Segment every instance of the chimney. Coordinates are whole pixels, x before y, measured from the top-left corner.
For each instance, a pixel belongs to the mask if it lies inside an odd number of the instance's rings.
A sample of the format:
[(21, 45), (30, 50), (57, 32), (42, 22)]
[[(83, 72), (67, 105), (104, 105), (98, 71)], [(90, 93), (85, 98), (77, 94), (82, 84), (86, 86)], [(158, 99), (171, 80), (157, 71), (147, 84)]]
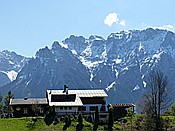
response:
[(28, 98), (29, 97), (24, 97), (24, 100), (27, 100)]
[(63, 93), (69, 94), (68, 93), (68, 86), (66, 85), (64, 85), (64, 89)]
[(68, 86), (66, 89), (66, 94), (68, 94)]

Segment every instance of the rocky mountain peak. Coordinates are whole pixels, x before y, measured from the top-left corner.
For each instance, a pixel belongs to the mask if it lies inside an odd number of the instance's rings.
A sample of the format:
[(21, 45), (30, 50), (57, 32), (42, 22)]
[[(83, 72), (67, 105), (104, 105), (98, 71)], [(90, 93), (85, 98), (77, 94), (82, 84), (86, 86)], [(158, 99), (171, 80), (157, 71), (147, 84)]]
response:
[(67, 83), (72, 89), (91, 89), (98, 88), (106, 90), (109, 96), (108, 101), (111, 103), (132, 103), (136, 102), (141, 94), (146, 90), (147, 84), (146, 78), (152, 69), (157, 68), (167, 75), (169, 80), (169, 85), (174, 89), (175, 81), (172, 79), (175, 74), (175, 34), (171, 31), (149, 28), (144, 30), (135, 30), (123, 31), (116, 33), (111, 33), (106, 40), (99, 36), (92, 35), (88, 38), (84, 38), (83, 36), (76, 36), (72, 35), (60, 43), (56, 41), (53, 43), (51, 49), (47, 47), (39, 50), (36, 54), (36, 58), (31, 59), (22, 69), (18, 75), (17, 79), (13, 82), (3, 87), (4, 90), (12, 90), (16, 96), (20, 96), (19, 92), (24, 95), (26, 92), (30, 92), (32, 96), (43, 96), (46, 89), (58, 89)]
[(45, 58), (49, 58), (52, 54), (52, 53), (48, 47), (47, 46), (44, 48), (38, 50), (40, 51), (37, 51), (35, 56), (38, 57)]
[(31, 58), (27, 58), (23, 56), (19, 55), (14, 52), (13, 52), (6, 50), (2, 50), (4, 51), (0, 52), (0, 86), (6, 85), (7, 83), (11, 83), (10, 82), (15, 80), (17, 76), (20, 71), (28, 61)]

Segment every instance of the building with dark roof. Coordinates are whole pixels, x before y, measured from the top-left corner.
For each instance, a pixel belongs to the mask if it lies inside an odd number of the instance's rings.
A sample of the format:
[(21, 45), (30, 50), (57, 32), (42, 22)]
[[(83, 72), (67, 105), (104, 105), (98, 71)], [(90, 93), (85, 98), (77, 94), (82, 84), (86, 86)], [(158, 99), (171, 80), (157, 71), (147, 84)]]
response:
[(105, 107), (106, 103), (106, 99), (108, 96), (104, 90), (69, 90), (65, 88), (64, 90), (47, 90), (46, 93), (46, 98), (36, 98), (12, 99), (10, 100), (10, 104), (12, 107), (14, 111), (14, 117), (30, 116), (35, 115), (43, 115), (45, 114), (49, 106), (50, 107), (54, 106), (55, 108), (56, 115), (63, 115), (68, 113), (72, 114), (70, 113), (78, 114), (79, 112), (86, 113), (93, 113), (95, 112), (95, 108), (98, 107), (98, 110), (101, 111), (106, 111)]
[(135, 105), (131, 103), (132, 104), (114, 104), (110, 105), (114, 108), (113, 109), (114, 120), (118, 120), (118, 119), (126, 116), (127, 114), (128, 107), (129, 109), (130, 107), (133, 111), (134, 113), (134, 109)]
[(99, 110), (99, 112), (102, 107), (105, 112), (104, 106), (102, 105), (106, 105), (106, 99), (108, 96), (104, 90), (66, 90), (68, 91), (60, 90), (47, 90), (47, 94), (48, 102), (49, 106), (54, 106), (55, 108), (55, 113), (56, 111), (57, 115), (60, 115), (68, 113), (76, 113), (76, 114), (80, 111), (83, 113), (95, 112), (95, 108), (98, 107)]
[(48, 108), (48, 103), (47, 98), (21, 98), (21, 99), (19, 98), (17, 99), (12, 99), (10, 100), (10, 104), (12, 107), (14, 112), (13, 113), (14, 117), (18, 117), (31, 116), (41, 115), (42, 116), (45, 114), (46, 110), (47, 106)]

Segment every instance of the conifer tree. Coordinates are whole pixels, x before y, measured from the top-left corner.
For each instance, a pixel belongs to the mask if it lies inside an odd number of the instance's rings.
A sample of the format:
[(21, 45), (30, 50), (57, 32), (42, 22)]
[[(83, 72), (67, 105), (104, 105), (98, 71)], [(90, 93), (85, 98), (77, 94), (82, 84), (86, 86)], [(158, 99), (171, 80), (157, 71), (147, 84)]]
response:
[(5, 96), (4, 104), (3, 111), (6, 113), (12, 113), (13, 111), (12, 107), (10, 105), (10, 101), (13, 97), (13, 95), (11, 91), (9, 91), (7, 95), (8, 96)]
[(109, 111), (108, 124), (108, 129), (111, 130), (112, 130), (113, 125), (114, 121), (114, 119), (112, 107), (109, 107)]
[(79, 125), (82, 125), (83, 121), (82, 115), (83, 114), (79, 113), (78, 118)]
[(44, 120), (46, 124), (47, 126), (48, 124), (48, 126), (52, 124), (55, 118), (55, 107), (53, 106), (51, 107), (50, 107), (48, 112), (46, 114), (44, 118)]
[(94, 126), (94, 130), (97, 130), (99, 122), (99, 117), (98, 106), (96, 106), (95, 115)]

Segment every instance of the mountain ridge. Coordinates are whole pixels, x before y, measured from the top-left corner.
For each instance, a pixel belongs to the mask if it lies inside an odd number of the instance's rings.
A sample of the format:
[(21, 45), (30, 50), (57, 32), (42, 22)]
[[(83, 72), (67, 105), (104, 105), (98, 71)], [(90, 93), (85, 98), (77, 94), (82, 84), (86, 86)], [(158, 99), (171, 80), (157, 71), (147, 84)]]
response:
[(18, 74), (17, 78), (11, 83), (0, 88), (0, 91), (4, 92), (8, 90), (12, 90), (16, 97), (24, 97), (28, 94), (31, 97), (44, 97), (46, 89), (62, 89), (64, 84), (68, 84), (71, 89), (104, 89), (109, 95), (108, 102), (113, 103), (135, 103), (145, 90), (147, 83), (146, 79), (150, 71), (155, 68), (159, 69), (168, 76), (170, 87), (174, 88), (175, 83), (172, 78), (175, 74), (175, 69), (173, 66), (175, 63), (175, 34), (171, 31), (149, 28), (144, 30), (136, 30), (122, 31), (118, 33), (112, 33), (105, 39), (100, 36), (90, 36), (89, 38), (85, 38), (82, 36), (76, 36), (72, 35), (60, 43), (55, 41), (50, 49), (47, 47), (40, 49), (36, 54), (34, 58), (30, 59)]

